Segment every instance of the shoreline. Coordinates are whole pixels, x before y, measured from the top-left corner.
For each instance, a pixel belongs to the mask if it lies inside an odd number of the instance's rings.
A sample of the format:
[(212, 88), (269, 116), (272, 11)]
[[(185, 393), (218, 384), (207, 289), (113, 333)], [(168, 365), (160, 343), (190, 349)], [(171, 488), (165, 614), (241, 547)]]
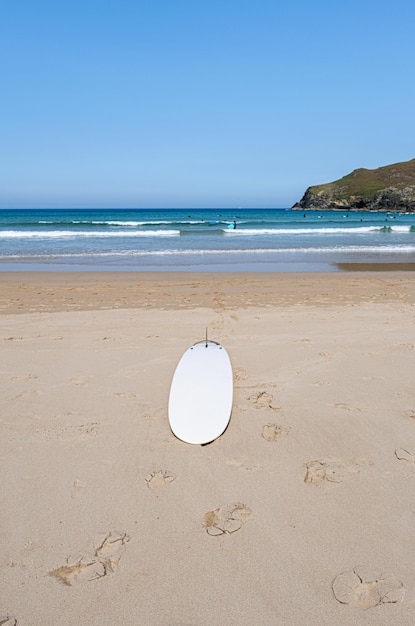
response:
[(340, 269), (338, 270), (347, 271), (379, 272), (400, 271), (406, 272), (411, 271), (415, 271), (415, 263), (409, 262), (374, 263), (366, 262), (338, 262), (334, 264)]

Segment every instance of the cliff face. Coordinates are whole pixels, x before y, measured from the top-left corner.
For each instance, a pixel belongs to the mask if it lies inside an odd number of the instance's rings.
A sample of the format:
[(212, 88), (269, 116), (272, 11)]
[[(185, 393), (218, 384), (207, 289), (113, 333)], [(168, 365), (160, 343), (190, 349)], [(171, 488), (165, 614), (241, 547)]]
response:
[(332, 209), (347, 210), (409, 212), (415, 212), (415, 159), (409, 161), (395, 164), (371, 170), (365, 169), (358, 169), (338, 180), (331, 183), (309, 187), (300, 201), (291, 208), (302, 210), (325, 210)]

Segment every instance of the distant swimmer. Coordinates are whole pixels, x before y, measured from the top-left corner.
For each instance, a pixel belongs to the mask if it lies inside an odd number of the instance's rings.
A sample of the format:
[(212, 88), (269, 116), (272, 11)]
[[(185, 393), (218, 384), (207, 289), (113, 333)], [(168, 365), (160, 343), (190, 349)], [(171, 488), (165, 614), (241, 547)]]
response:
[(233, 229), (236, 229), (236, 222), (234, 219), (233, 224)]

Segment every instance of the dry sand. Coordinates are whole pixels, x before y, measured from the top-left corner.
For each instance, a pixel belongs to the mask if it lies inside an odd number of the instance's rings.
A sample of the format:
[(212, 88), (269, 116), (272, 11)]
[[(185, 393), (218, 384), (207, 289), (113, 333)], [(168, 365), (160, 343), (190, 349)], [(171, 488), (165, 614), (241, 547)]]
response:
[[(0, 439), (1, 491), (0, 624), (23, 626), (236, 626), (412, 625), (415, 621), (415, 409), (414, 380), (415, 332), (415, 280), (410, 272), (349, 273), (337, 274), (145, 274), (0, 274), (0, 340), (1, 344)], [(234, 373), (234, 406), (229, 428), (218, 440), (204, 447), (184, 444), (173, 436), (166, 420), (169, 389), (175, 366), (188, 345), (203, 338), (207, 326), (211, 338), (223, 343), (231, 357)]]

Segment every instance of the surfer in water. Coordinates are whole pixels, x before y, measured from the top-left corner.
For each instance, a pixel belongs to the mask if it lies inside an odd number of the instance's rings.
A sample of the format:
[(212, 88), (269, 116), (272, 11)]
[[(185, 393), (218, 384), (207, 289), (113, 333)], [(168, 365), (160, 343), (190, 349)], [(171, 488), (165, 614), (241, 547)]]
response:
[(234, 219), (233, 224), (233, 229), (236, 229), (236, 222)]

